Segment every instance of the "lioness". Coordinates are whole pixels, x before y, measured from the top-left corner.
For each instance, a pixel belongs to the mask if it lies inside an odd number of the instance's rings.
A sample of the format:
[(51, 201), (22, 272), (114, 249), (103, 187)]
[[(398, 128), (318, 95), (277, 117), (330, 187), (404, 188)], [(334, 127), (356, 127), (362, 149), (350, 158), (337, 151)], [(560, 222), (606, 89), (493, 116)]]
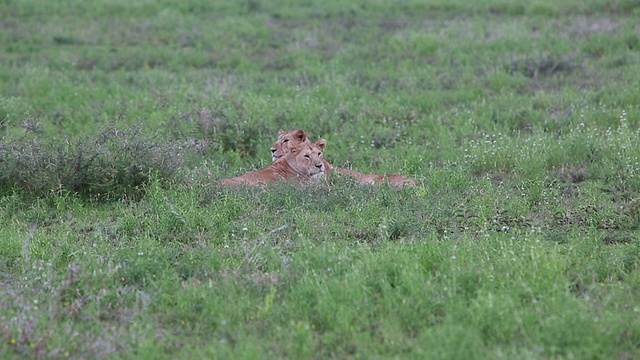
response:
[(255, 186), (259, 186), (283, 180), (293, 179), (299, 183), (304, 183), (317, 180), (323, 177), (327, 170), (322, 159), (322, 153), (327, 143), (323, 138), (314, 143), (299, 142), (297, 145), (289, 147), (289, 151), (286, 155), (282, 156), (265, 168), (260, 170), (247, 173), (237, 177), (220, 179), (219, 184), (226, 186), (232, 186), (246, 184)]
[[(402, 186), (407, 185), (412, 186), (416, 185), (415, 180), (400, 175), (392, 174), (385, 175), (373, 174), (366, 174), (345, 168), (335, 167), (323, 159), (324, 165), (328, 172), (335, 171), (336, 173), (352, 177), (362, 183), (371, 184), (380, 184), (387, 180), (391, 186)], [(300, 144), (311, 144), (311, 141), (303, 130), (295, 130), (285, 131), (280, 128), (278, 137), (275, 143), (271, 148), (272, 158), (273, 162), (284, 156), (294, 147)]]

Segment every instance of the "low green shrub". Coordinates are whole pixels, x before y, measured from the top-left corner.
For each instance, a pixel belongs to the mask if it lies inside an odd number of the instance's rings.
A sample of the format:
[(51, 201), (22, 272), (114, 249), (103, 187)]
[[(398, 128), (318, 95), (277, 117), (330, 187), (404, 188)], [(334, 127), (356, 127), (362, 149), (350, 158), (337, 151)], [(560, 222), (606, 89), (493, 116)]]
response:
[(4, 191), (18, 190), (37, 197), (68, 192), (76, 193), (84, 197), (105, 199), (128, 198), (135, 197), (143, 192), (145, 185), (155, 178), (165, 181), (173, 180), (185, 162), (185, 156), (189, 146), (174, 141), (156, 140), (147, 134), (143, 135), (141, 124), (120, 129), (116, 127), (105, 127), (95, 136), (72, 141), (62, 138), (52, 138), (40, 136), (37, 124), (32, 119), (23, 124), (24, 132), (20, 135), (7, 137), (0, 140), (0, 189)]

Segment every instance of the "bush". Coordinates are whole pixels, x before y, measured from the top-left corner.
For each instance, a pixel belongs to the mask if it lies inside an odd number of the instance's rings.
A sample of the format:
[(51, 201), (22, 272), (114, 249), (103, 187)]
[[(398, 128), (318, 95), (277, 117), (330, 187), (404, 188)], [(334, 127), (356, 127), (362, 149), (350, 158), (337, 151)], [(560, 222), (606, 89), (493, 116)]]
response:
[(46, 138), (39, 133), (31, 120), (23, 124), (24, 133), (18, 136), (10, 136), (0, 140), (0, 190), (5, 191), (17, 190), (31, 195), (40, 196), (68, 191), (87, 197), (102, 199), (131, 198), (140, 195), (147, 183), (154, 177), (164, 182), (173, 179), (184, 163), (186, 152), (189, 148), (176, 142), (155, 140), (143, 135), (141, 123), (122, 129), (111, 127), (103, 128), (97, 136), (71, 141), (59, 138)]

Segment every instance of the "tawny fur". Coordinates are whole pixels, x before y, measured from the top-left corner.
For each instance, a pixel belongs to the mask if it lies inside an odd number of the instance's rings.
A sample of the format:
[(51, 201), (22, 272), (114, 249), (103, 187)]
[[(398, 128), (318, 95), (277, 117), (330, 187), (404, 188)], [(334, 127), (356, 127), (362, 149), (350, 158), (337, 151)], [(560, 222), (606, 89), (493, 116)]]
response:
[[(324, 166), (327, 170), (327, 175), (331, 172), (351, 177), (364, 184), (380, 184), (388, 180), (390, 185), (398, 187), (403, 186), (416, 186), (415, 180), (401, 175), (393, 174), (382, 175), (378, 174), (367, 174), (345, 168), (335, 167), (323, 159)], [(307, 137), (307, 133), (302, 130), (295, 130), (285, 131), (280, 128), (278, 138), (271, 149), (272, 155), (272, 160), (275, 161), (288, 153), (294, 147), (300, 144), (312, 144), (311, 140)]]
[[(280, 128), (277, 142), (271, 147), (272, 159), (273, 162), (289, 153), (293, 147), (299, 146), (301, 144), (314, 144), (307, 136), (306, 132), (302, 130), (297, 130), (285, 131)], [(334, 167), (322, 158), (327, 176), (331, 173)], [(327, 142), (323, 139), (319, 139), (318, 142)], [(323, 153), (320, 157), (323, 158)], [(322, 149), (324, 152), (324, 147)]]
[(315, 144), (310, 144), (300, 143), (296, 146), (290, 147), (290, 152), (273, 162), (267, 167), (260, 170), (247, 173), (237, 177), (220, 179), (219, 184), (226, 186), (248, 185), (261, 186), (279, 181), (293, 180), (299, 183), (305, 183), (318, 180), (324, 176), (326, 169), (321, 158), (322, 152), (327, 142), (321, 139)]

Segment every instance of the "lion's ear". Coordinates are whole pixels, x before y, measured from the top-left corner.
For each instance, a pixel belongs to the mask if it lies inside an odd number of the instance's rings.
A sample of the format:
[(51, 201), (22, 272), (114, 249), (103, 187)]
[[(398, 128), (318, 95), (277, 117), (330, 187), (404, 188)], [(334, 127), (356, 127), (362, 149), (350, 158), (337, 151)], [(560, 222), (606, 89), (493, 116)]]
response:
[(282, 135), (286, 133), (283, 129), (279, 129), (279, 135)]
[(324, 139), (320, 139), (316, 142), (316, 146), (318, 146), (323, 152), (326, 146), (326, 140)]
[(299, 142), (303, 142), (305, 141), (307, 137), (306, 133), (302, 130), (296, 130), (293, 135), (295, 139), (301, 141)]

